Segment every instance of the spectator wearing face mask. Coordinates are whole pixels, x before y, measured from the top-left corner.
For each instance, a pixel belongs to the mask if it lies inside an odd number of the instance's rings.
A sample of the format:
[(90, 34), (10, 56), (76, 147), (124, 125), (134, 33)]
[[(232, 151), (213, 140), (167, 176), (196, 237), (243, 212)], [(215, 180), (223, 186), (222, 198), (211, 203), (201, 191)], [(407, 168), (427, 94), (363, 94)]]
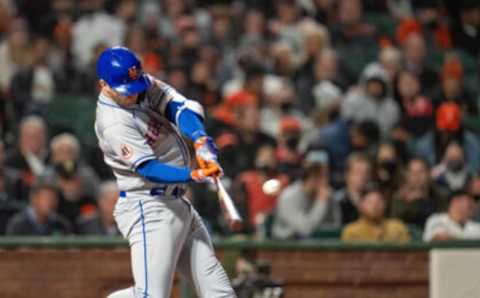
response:
[(63, 215), (73, 223), (79, 215), (93, 212), (95, 209), (95, 200), (99, 185), (99, 178), (90, 166), (82, 162), (80, 158), (80, 145), (76, 137), (68, 133), (63, 133), (56, 136), (51, 140), (50, 145), (51, 153), (50, 164), (41, 178), (44, 181), (57, 184), (60, 190), (61, 196), (59, 204), (59, 213)]
[(370, 241), (381, 242), (406, 242), (410, 241), (410, 236), (407, 228), (404, 223), (397, 219), (386, 218), (386, 204), (385, 199), (381, 190), (377, 185), (369, 185), (362, 194), (359, 206), (360, 214), (360, 218), (356, 221), (346, 226), (343, 230), (341, 238), (343, 241), (354, 242)]
[(408, 163), (404, 176), (403, 181), (400, 185), (399, 190), (395, 193), (392, 201), (391, 216), (402, 220), (406, 223), (415, 225), (419, 227), (423, 227), (427, 219), (432, 213), (441, 211), (446, 209), (447, 202), (447, 192), (441, 187), (433, 183), (430, 177), (430, 170), (426, 161), (419, 158), (413, 158)]
[(386, 142), (381, 144), (378, 148), (376, 153), (375, 164), (375, 171), (374, 175), (379, 185), (383, 192), (384, 197), (387, 202), (387, 210), (390, 206), (390, 202), (395, 192), (398, 188), (400, 179), (401, 181), (402, 164), (399, 155), (395, 146), (391, 143)]
[(443, 158), (441, 163), (432, 169), (432, 175), (436, 182), (438, 184), (449, 190), (450, 192), (457, 191), (466, 187), (472, 175), (468, 168), (466, 163), (464, 150), (457, 142), (453, 141), (448, 144)]
[(346, 95), (341, 108), (341, 116), (345, 119), (351, 119), (355, 121), (360, 121), (369, 120), (375, 122), (380, 128), (383, 134), (387, 134), (399, 120), (400, 116), (400, 110), (398, 105), (389, 94), (389, 85), (388, 76), (384, 69), (376, 65), (371, 65), (365, 69), (361, 77), (359, 87), (348, 92)]
[(333, 191), (329, 182), (328, 166), (329, 162), (328, 156), (325, 151), (315, 150), (307, 153), (303, 166), (304, 173), (301, 179), (291, 184), (281, 193), (276, 210), (272, 233), (274, 238), (283, 239), (305, 238), (312, 237), (315, 231), (322, 227), (339, 227), (341, 220), (341, 212), (337, 202), (333, 198)]
[(450, 196), (450, 200), (448, 209), (446, 213), (437, 213), (430, 216), (427, 221), (423, 237), (424, 241), (441, 240), (470, 239), (480, 239), (480, 224), (472, 221), (473, 214), (475, 209), (475, 203), (473, 199), (469, 194), (462, 190), (453, 192)]

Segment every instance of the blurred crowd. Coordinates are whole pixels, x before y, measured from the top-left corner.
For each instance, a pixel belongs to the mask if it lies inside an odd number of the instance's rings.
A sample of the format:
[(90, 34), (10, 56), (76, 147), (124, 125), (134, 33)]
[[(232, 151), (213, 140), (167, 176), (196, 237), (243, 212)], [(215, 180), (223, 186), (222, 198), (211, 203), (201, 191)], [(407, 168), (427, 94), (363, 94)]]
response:
[[(332, 236), (348, 241), (386, 241), (480, 239), (480, 128), (480, 2), (476, 0), (225, 0), (200, 1), (179, 0), (0, 0), (0, 229), (0, 234), (17, 235), (93, 234), (119, 235), (111, 214), (119, 192), (96, 146), (89, 146), (74, 129), (52, 127), (51, 107), (63, 100), (64, 107), (75, 106), (76, 95), (94, 107), (98, 91), (95, 63), (100, 52), (109, 46), (124, 45), (135, 51), (142, 60), (145, 71), (167, 82), (187, 97), (199, 101), (207, 111), (206, 127), (220, 149), (220, 160), (225, 172), (224, 181), (245, 219), (240, 234), (257, 239), (299, 239)], [(230, 232), (221, 214), (213, 184), (192, 184), (188, 195), (213, 235), (229, 236)], [(86, 123), (81, 129), (93, 132), (92, 123)]]

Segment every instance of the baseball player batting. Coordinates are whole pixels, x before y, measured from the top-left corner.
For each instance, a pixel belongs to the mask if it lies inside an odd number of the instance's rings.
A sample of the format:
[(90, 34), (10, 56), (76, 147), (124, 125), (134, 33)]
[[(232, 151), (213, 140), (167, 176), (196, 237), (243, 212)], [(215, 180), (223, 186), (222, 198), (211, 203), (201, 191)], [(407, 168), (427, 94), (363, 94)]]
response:
[[(112, 168), (120, 190), (120, 197), (114, 211), (114, 216), (120, 231), (130, 244), (132, 269), (135, 285), (130, 288), (118, 291), (107, 297), (112, 298), (169, 298), (175, 269), (193, 284), (199, 297), (211, 298), (236, 297), (222, 266), (215, 256), (211, 240), (197, 212), (183, 196), (188, 182), (201, 182), (212, 181), (223, 173), (217, 161), (217, 152), (212, 140), (206, 133), (203, 124), (203, 107), (195, 101), (188, 100), (167, 84), (143, 72), (140, 61), (131, 50), (121, 47), (105, 49), (97, 61), (97, 74), (100, 80), (101, 91), (97, 102), (95, 129), (106, 163)], [(192, 169), (190, 153), (181, 135), (185, 135), (194, 142), (198, 169)]]

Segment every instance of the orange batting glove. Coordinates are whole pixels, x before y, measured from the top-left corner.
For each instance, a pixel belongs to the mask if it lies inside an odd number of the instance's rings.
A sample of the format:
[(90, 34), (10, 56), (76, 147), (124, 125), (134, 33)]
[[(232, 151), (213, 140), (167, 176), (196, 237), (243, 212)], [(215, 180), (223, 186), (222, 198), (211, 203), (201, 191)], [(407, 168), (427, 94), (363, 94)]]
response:
[(191, 171), (191, 177), (195, 182), (204, 183), (202, 182), (207, 182), (213, 178), (221, 175), (222, 171), (220, 167), (217, 162), (213, 163), (214, 162), (207, 164), (206, 168), (202, 168), (196, 169)]

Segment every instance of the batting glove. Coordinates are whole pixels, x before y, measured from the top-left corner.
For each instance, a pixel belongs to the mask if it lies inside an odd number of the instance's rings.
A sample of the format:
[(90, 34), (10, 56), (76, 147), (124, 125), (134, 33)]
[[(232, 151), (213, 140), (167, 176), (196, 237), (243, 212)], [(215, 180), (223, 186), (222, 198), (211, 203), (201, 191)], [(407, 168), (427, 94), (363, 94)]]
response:
[(220, 167), (219, 167), (217, 163), (209, 163), (206, 168), (202, 168), (196, 169), (191, 171), (191, 178), (196, 182), (202, 183), (205, 182), (209, 182), (213, 181), (212, 177), (216, 177), (222, 175), (222, 171)]
[(214, 142), (212, 138), (207, 136), (205, 136), (196, 140), (194, 144), (196, 159), (200, 168), (207, 168), (210, 164), (215, 164), (221, 169), (220, 165), (218, 163), (218, 149)]

